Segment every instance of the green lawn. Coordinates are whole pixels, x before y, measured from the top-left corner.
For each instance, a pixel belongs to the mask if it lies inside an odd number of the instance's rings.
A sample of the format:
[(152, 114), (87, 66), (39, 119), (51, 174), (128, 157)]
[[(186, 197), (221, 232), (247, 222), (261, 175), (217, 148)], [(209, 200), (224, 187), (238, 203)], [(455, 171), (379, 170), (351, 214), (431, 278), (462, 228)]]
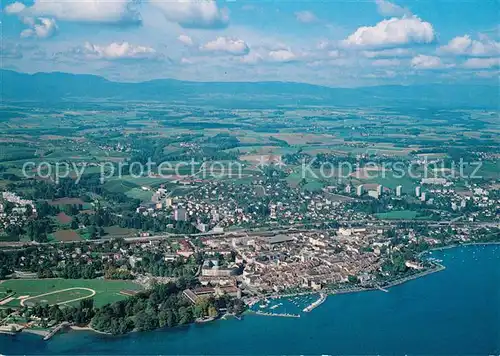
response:
[[(19, 279), (17, 280), (8, 280), (0, 284), (0, 294), (5, 293), (9, 289), (15, 292), (15, 299), (3, 306), (20, 306), (20, 302), (17, 298), (21, 296), (29, 296), (31, 297), (60, 290), (71, 288), (88, 288), (95, 291), (94, 301), (96, 306), (101, 306), (105, 304), (127, 298), (119, 293), (122, 290), (142, 290), (141, 286), (131, 281), (116, 281), (96, 279), (92, 280), (76, 279), (47, 279), (25, 280)], [(65, 300), (75, 299), (85, 295), (90, 295), (86, 291), (80, 290), (82, 294), (78, 296), (73, 295), (77, 292), (69, 293), (63, 292), (40, 298), (47, 300), (59, 299), (58, 295)]]
[(311, 181), (313, 182), (309, 182), (302, 187), (303, 192), (304, 191), (308, 191), (312, 192), (321, 191), (321, 190), (324, 186), (324, 184), (320, 182), (316, 181)]
[(132, 189), (126, 192), (125, 195), (133, 199), (138, 199), (142, 201), (145, 201), (150, 202), (153, 195), (153, 191), (149, 190), (146, 190), (146, 191), (141, 188), (132, 188)]
[(83, 299), (93, 296), (93, 291), (91, 290), (80, 288), (76, 289), (73, 289), (51, 292), (37, 296), (33, 298), (28, 298), (24, 303), (25, 305), (30, 306), (37, 304), (47, 304), (49, 305), (65, 303), (78, 299)]
[(140, 188), (138, 185), (132, 182), (124, 180), (108, 180), (103, 186), (104, 189), (110, 192), (115, 193), (125, 193), (129, 191), (134, 188)]
[(418, 216), (416, 211), (404, 210), (400, 210), (402, 211), (394, 211), (383, 213), (379, 213), (374, 215), (380, 219), (384, 219), (393, 220), (391, 219), (398, 220), (398, 219), (405, 220), (409, 220), (414, 219)]

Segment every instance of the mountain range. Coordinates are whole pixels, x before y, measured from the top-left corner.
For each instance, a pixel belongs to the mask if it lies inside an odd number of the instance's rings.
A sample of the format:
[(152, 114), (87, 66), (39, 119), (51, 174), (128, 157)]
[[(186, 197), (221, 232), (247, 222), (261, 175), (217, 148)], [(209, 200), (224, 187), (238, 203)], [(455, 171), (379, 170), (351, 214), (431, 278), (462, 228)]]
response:
[(0, 70), (1, 101), (40, 101), (49, 102), (102, 100), (125, 101), (155, 101), (169, 103), (209, 104), (224, 107), (276, 107), (290, 105), (312, 105), (362, 107), (427, 107), (438, 108), (443, 107), (499, 109), (500, 87), (483, 85), (461, 85), (433, 84), (406, 86), (379, 86), (356, 88), (335, 88), (302, 83), (286, 82), (194, 82), (165, 79), (134, 83), (116, 82), (94, 75), (73, 74), (57, 72), (28, 74), (7, 70)]

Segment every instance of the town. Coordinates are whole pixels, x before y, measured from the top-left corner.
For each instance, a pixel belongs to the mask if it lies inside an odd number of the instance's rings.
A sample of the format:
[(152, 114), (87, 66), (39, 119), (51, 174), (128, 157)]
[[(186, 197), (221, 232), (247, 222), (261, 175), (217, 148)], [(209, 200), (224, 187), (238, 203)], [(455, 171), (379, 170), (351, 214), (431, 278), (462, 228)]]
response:
[[(437, 129), (440, 119), (425, 123), (409, 117), (404, 119), (377, 109), (368, 109), (351, 117), (351, 109), (265, 110), (217, 110), (144, 104), (137, 115), (116, 117), (117, 112), (95, 104), (107, 120), (95, 120), (95, 110), (76, 117), (47, 114), (46, 126), (61, 134), (21, 143), (2, 143), (6, 152), (0, 163), (0, 305), (1, 331), (6, 333), (33, 332), (48, 339), (65, 328), (117, 334), (242, 317), (249, 313), (270, 316), (298, 317), (317, 308), (331, 295), (372, 290), (386, 292), (392, 287), (445, 269), (441, 262), (430, 257), (429, 251), (459, 245), (499, 243), (500, 236), (500, 187), (494, 137), (485, 134), (479, 146), (465, 135), (476, 126), (481, 130), (495, 130), (497, 123), (488, 112), (448, 113), (447, 119), (460, 123), (463, 135), (445, 134)], [(178, 124), (186, 128), (177, 134), (166, 131), (156, 112), (160, 108), (170, 115), (186, 115)], [(230, 129), (194, 123), (188, 114), (221, 116)], [(279, 298), (290, 298), (295, 310), (291, 311), (282, 306)], [(4, 125), (6, 141), (16, 138), (16, 131)], [(394, 136), (388, 141), (386, 131), (372, 120), (376, 116)], [(25, 114), (30, 125), (36, 126), (39, 114)], [(73, 126), (71, 135), (61, 127)], [(471, 114), (483, 121), (470, 121)]]

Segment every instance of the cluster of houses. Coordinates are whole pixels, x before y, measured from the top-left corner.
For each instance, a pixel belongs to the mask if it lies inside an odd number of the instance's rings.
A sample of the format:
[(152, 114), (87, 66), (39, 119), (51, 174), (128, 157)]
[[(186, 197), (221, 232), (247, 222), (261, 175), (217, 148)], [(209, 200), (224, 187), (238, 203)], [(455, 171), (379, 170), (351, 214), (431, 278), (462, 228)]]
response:
[[(21, 226), (25, 222), (28, 217), (26, 214), (29, 208), (31, 212), (30, 215), (36, 214), (36, 209), (35, 205), (32, 200), (23, 199), (14, 193), (6, 191), (2, 193), (2, 198), (0, 202), (0, 230), (10, 225), (17, 225)], [(11, 209), (7, 209), (7, 204), (13, 205)]]

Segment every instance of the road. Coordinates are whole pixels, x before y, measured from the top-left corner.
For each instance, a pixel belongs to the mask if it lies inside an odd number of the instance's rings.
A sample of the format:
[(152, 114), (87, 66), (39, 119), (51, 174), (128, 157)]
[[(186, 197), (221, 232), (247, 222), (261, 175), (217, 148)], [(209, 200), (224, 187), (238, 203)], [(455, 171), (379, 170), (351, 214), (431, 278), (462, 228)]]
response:
[[(226, 238), (233, 237), (240, 237), (265, 234), (275, 234), (295, 232), (318, 231), (324, 231), (320, 229), (304, 229), (305, 224), (295, 224), (291, 225), (279, 225), (267, 230), (244, 229), (216, 234), (210, 233), (202, 233), (186, 235), (187, 234), (179, 234), (167, 233), (144, 237), (135, 237), (115, 235), (110, 238), (122, 238), (129, 243), (154, 241), (166, 239), (183, 239), (187, 237), (211, 237), (209, 236)], [(337, 221), (341, 225), (365, 225), (368, 229), (373, 229), (390, 226), (395, 226), (401, 223), (414, 223), (423, 224), (427, 223), (427, 227), (441, 227), (445, 226), (464, 227), (493, 227), (500, 228), (500, 223), (496, 222), (461, 222), (455, 219), (436, 222), (409, 220), (368, 220), (346, 221)], [(73, 244), (84, 242), (91, 242), (97, 244), (103, 244), (111, 239), (106, 239), (71, 241), (47, 242), (43, 243), (31, 242), (0, 242), (0, 247), (19, 247), (27, 245)], [(309, 227), (315, 223), (310, 223)], [(371, 225), (366, 224), (371, 223)]]

